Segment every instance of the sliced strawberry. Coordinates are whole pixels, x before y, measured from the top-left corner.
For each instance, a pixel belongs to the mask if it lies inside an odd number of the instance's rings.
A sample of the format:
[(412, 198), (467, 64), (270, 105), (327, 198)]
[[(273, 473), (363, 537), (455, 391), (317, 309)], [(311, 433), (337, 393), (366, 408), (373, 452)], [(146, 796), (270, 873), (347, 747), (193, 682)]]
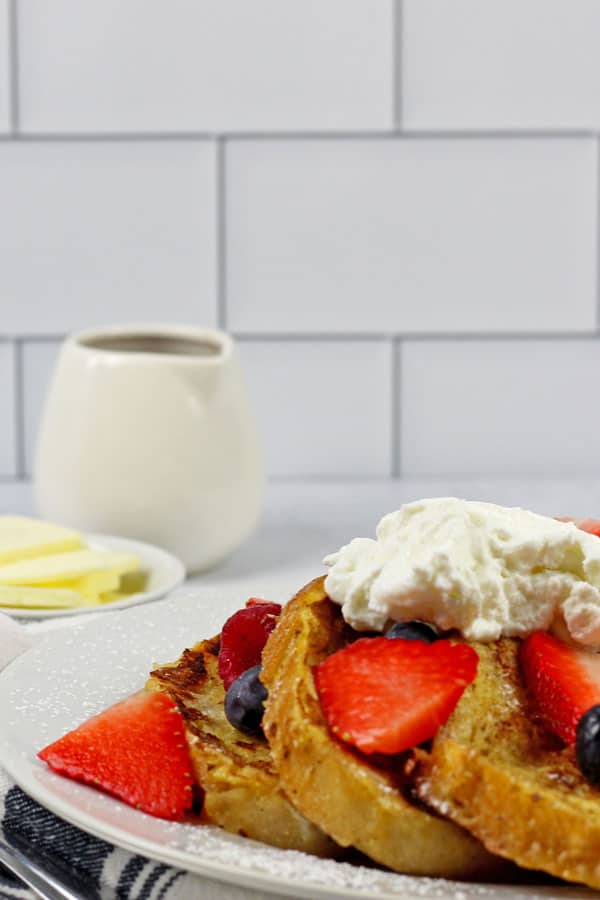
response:
[(565, 522), (572, 522), (581, 530), (594, 535), (600, 537), (600, 521), (592, 518), (582, 519), (574, 519), (566, 517), (558, 518), (558, 521)]
[(600, 703), (600, 655), (587, 650), (576, 648), (543, 631), (537, 631), (524, 640), (520, 649), (520, 661), (527, 690), (544, 724), (568, 744), (575, 744), (577, 723), (581, 717), (591, 706)]
[(315, 681), (323, 712), (330, 729), (335, 735), (366, 753), (393, 754), (411, 748), (432, 737), (440, 725), (446, 722), (467, 685), (475, 679), (478, 660), (476, 652), (466, 644), (453, 644), (445, 639), (430, 644), (420, 641), (392, 640), (382, 637), (361, 639), (329, 656), (314, 669)]
[(262, 651), (269, 635), (274, 628), (281, 610), (281, 605), (274, 603), (265, 602), (252, 605), (237, 611), (226, 621), (222, 629), (218, 662), (219, 673), (226, 690), (245, 670), (260, 664)]
[[(251, 607), (259, 605), (272, 605), (270, 601), (265, 599), (254, 597), (250, 597), (246, 602), (245, 607)], [(279, 604), (274, 604), (277, 605)]]
[(191, 809), (194, 783), (182, 716), (173, 700), (163, 693), (142, 691), (106, 709), (42, 750), (37, 754), (57, 773), (99, 788), (140, 809), (155, 816), (168, 819), (181, 819), (185, 811)]

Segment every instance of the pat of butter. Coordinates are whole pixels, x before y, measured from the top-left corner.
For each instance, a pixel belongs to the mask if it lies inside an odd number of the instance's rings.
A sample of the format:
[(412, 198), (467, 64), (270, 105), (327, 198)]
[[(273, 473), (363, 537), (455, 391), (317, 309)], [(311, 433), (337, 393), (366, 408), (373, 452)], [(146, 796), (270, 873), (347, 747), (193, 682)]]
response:
[(107, 573), (118, 576), (140, 569), (139, 559), (131, 555), (99, 550), (84, 549), (77, 551), (60, 553), (29, 560), (24, 560), (6, 565), (0, 565), (0, 584), (9, 585), (30, 585), (54, 583), (61, 581), (70, 581), (96, 573)]
[(73, 591), (85, 597), (92, 599), (97, 602), (100, 602), (101, 595), (117, 590), (120, 586), (121, 582), (121, 575), (113, 571), (102, 571), (88, 574), (75, 579), (65, 579), (49, 582), (44, 582), (44, 589)]
[(78, 532), (61, 526), (27, 517), (17, 516), (0, 516), (0, 564), (6, 564), (26, 559), (76, 550), (84, 546), (83, 538)]
[(0, 585), (0, 607), (8, 607), (28, 609), (55, 609), (80, 608), (95, 605), (95, 600), (85, 597), (73, 590), (50, 589), (45, 587), (11, 586)]

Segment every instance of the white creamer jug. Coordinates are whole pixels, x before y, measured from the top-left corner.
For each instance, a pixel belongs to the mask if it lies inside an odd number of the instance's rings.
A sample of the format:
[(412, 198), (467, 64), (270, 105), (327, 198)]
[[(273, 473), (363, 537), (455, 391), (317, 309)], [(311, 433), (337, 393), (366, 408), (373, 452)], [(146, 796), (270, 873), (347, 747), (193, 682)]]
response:
[(206, 569), (223, 559), (252, 532), (258, 518), (264, 486), (264, 467), (254, 419), (249, 406), (235, 344), (227, 334), (217, 331), (175, 326), (133, 325), (79, 333), (67, 338), (61, 350), (51, 384), (39, 436), (34, 473), (36, 499), (40, 516), (88, 531), (123, 535), (159, 545), (181, 557), (189, 572)]

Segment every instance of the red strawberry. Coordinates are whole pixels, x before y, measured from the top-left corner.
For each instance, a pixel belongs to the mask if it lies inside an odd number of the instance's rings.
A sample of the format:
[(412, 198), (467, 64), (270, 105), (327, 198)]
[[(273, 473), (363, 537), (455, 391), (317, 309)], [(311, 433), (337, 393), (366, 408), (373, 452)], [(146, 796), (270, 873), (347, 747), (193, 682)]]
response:
[(182, 716), (173, 700), (163, 693), (142, 691), (111, 706), (37, 753), (57, 773), (99, 788), (152, 815), (168, 819), (181, 819), (185, 811), (191, 809), (194, 783)]
[(271, 605), (271, 601), (265, 599), (254, 597), (250, 597), (246, 602), (245, 607), (251, 607), (259, 605)]
[(447, 720), (467, 685), (475, 678), (478, 660), (476, 652), (469, 646), (441, 640), (429, 644), (422, 641), (392, 640), (382, 637), (361, 639), (329, 656), (314, 669), (315, 680), (324, 715), (332, 732), (365, 753), (394, 754), (415, 746), (432, 737), (439, 726)]
[(566, 517), (558, 519), (562, 522), (572, 522), (581, 530), (600, 537), (600, 520), (590, 518), (586, 519), (573, 519)]
[(574, 647), (543, 631), (537, 631), (524, 640), (520, 649), (520, 660), (527, 689), (544, 724), (568, 744), (575, 744), (577, 724), (580, 718), (591, 706), (600, 703), (600, 656), (590, 651)]
[(282, 607), (277, 603), (261, 602), (237, 611), (225, 623), (222, 630), (218, 663), (218, 670), (226, 690), (246, 670), (260, 663), (262, 651), (269, 635), (274, 628)]

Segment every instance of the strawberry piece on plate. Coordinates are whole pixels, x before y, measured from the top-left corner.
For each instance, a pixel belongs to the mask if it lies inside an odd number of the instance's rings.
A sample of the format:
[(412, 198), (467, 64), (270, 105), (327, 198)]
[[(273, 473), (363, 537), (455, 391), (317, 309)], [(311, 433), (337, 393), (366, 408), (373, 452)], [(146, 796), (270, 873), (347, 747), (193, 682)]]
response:
[(434, 736), (439, 726), (446, 722), (465, 689), (475, 678), (479, 658), (471, 646), (440, 640), (430, 644), (420, 641), (392, 640), (383, 637), (360, 639), (328, 657), (314, 669), (315, 682), (325, 718), (332, 733), (366, 753), (394, 754), (413, 747)]
[(246, 602), (245, 607), (251, 607), (259, 605), (271, 605), (271, 601), (262, 598), (254, 597), (250, 597)]
[(243, 672), (261, 663), (261, 654), (269, 635), (274, 628), (282, 607), (275, 603), (257, 603), (237, 611), (225, 623), (222, 629), (218, 662), (218, 670), (226, 690)]
[(600, 537), (600, 521), (592, 518), (582, 519), (575, 519), (567, 517), (562, 517), (557, 520), (563, 522), (572, 522), (581, 530), (596, 536)]
[(543, 631), (537, 631), (524, 640), (520, 649), (520, 661), (527, 690), (540, 717), (546, 726), (568, 744), (575, 744), (577, 725), (582, 715), (594, 705), (600, 703), (600, 655), (591, 651), (574, 647)]
[(161, 818), (179, 820), (192, 805), (194, 783), (182, 716), (173, 700), (164, 693), (141, 691), (119, 702), (85, 722), (38, 753), (39, 758), (43, 760), (57, 773), (101, 789), (145, 812)]

